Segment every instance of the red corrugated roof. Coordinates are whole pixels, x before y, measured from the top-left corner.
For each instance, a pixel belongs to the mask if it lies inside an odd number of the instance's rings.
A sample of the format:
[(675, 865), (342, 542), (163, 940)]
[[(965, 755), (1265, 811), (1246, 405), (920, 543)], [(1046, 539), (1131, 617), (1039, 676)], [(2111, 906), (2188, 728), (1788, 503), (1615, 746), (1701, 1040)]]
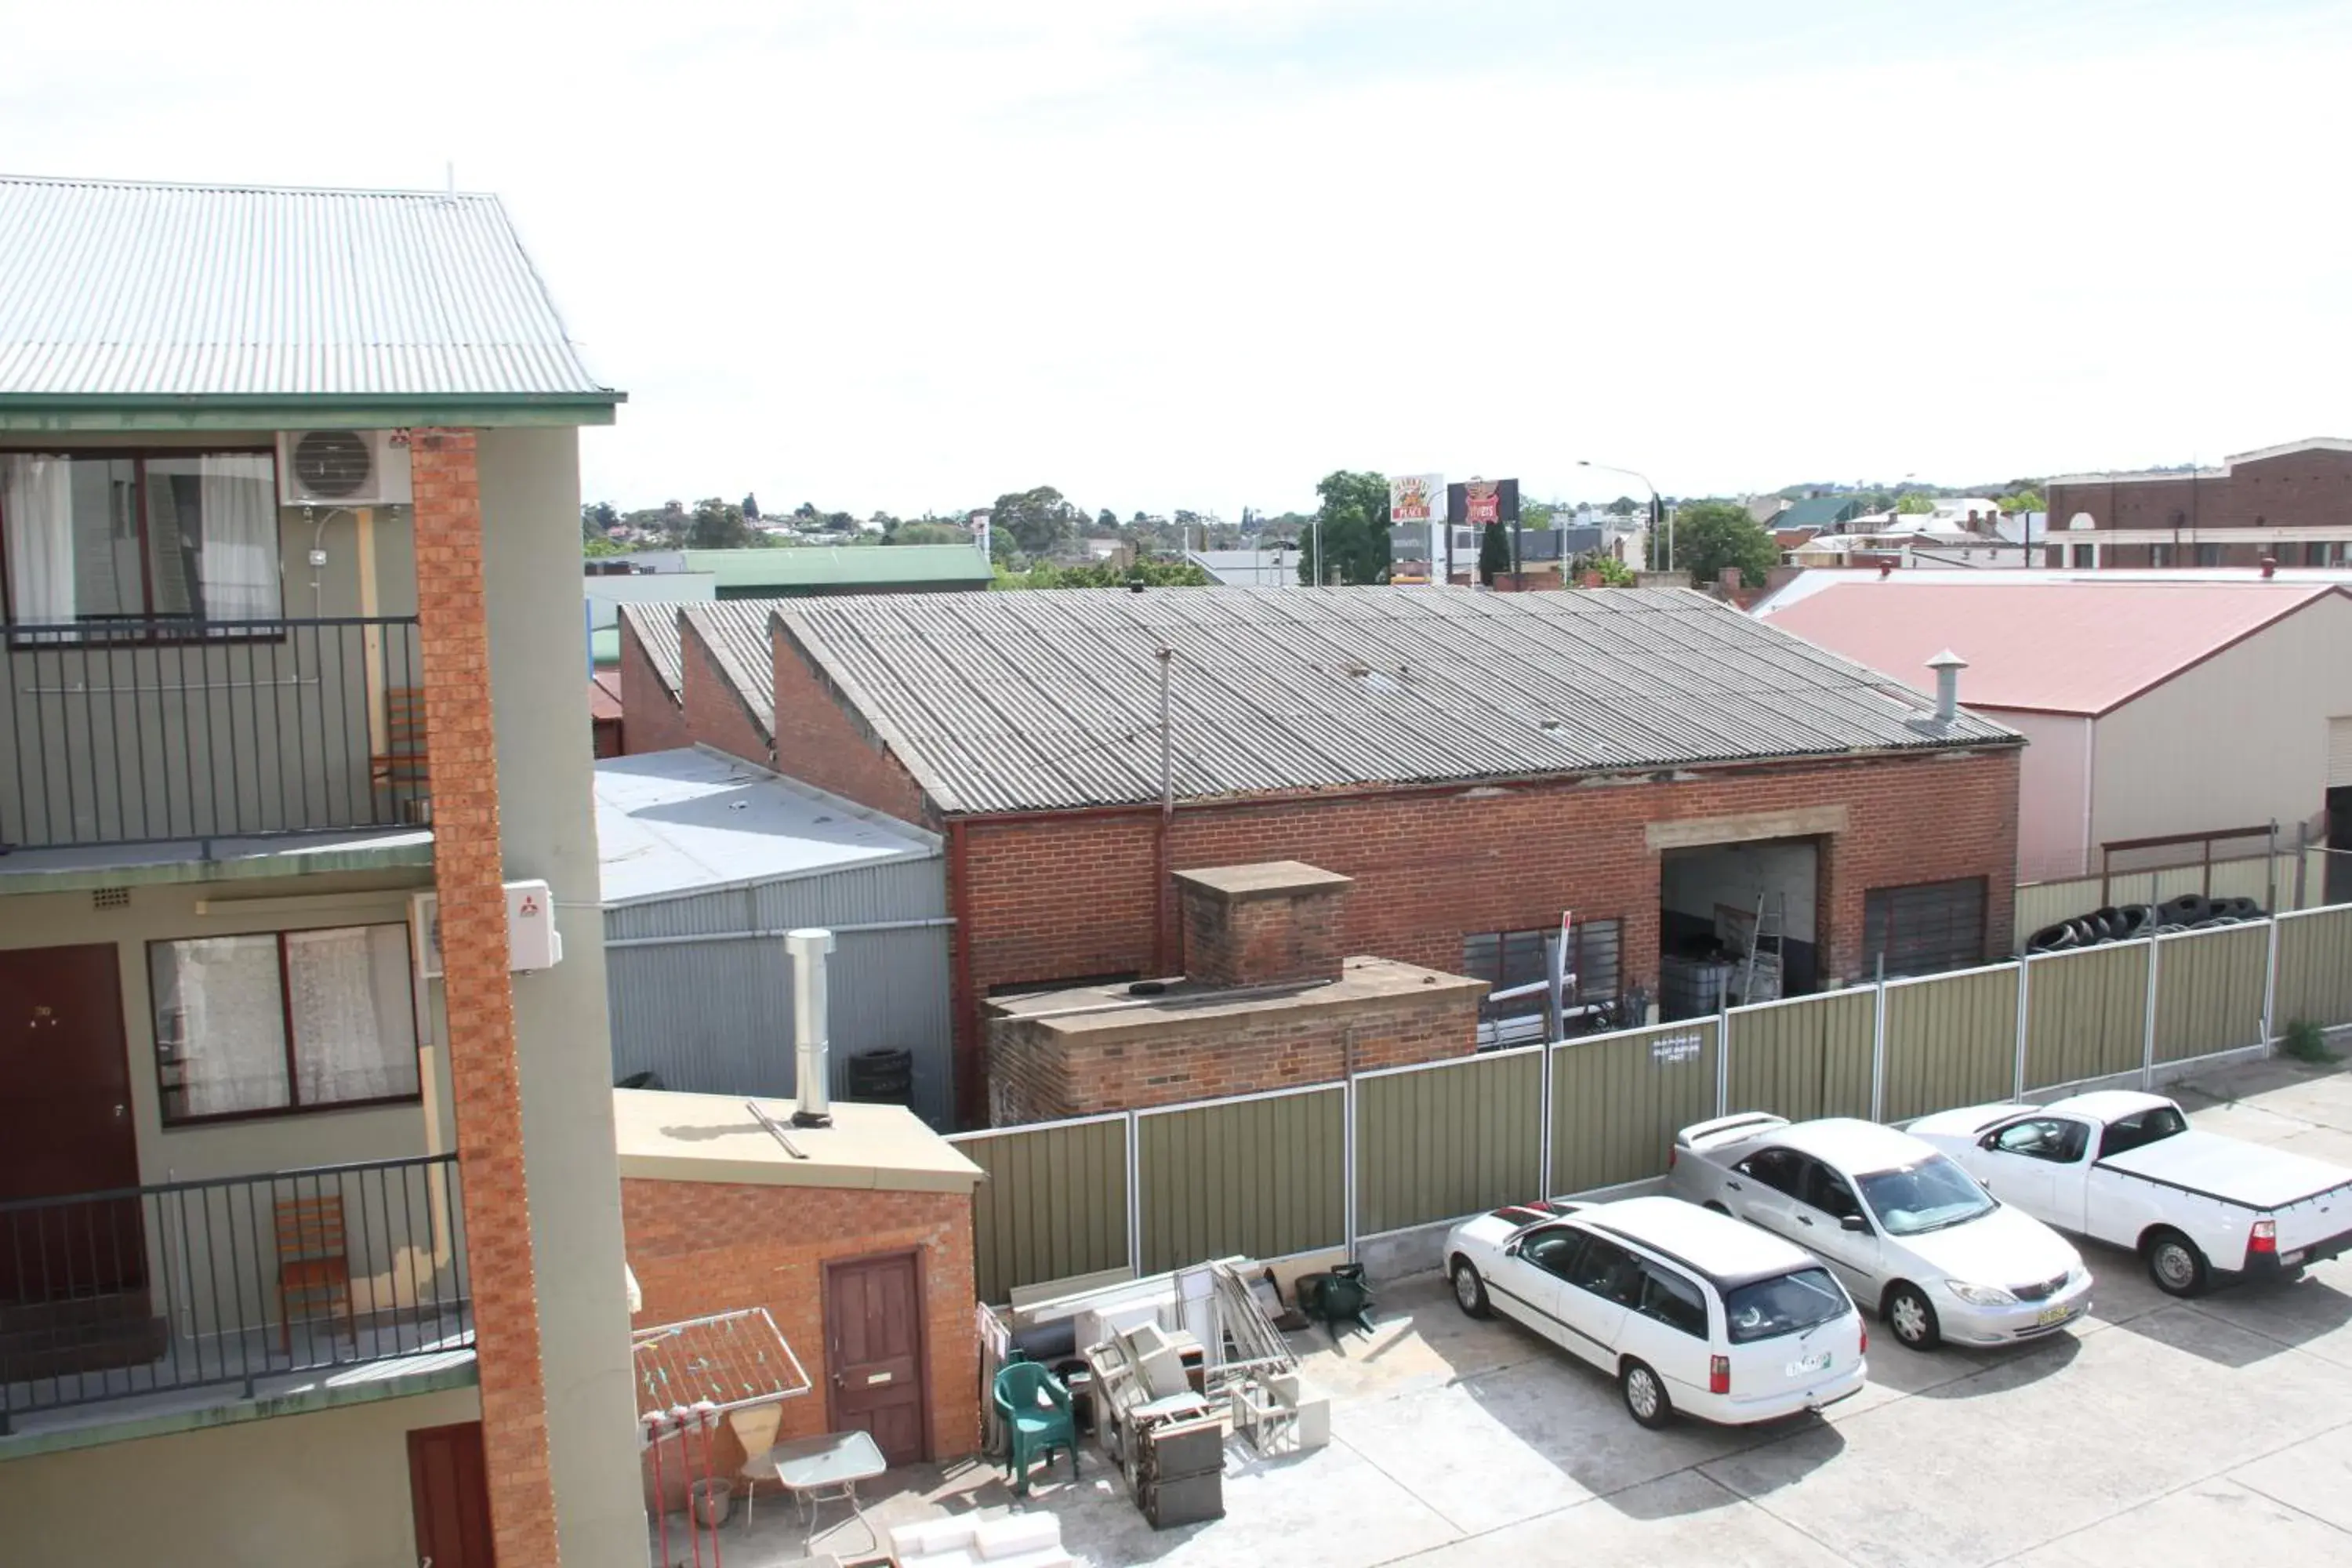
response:
[(617, 677), (600, 673), (589, 680), (589, 700), (593, 721), (617, 720), (623, 718), (623, 705), (619, 695)]
[(1899, 586), (1868, 579), (1832, 585), (1778, 611), (1769, 624), (1917, 689), (1934, 689), (1926, 661), (1948, 647), (1969, 662), (1958, 689), (1963, 706), (2101, 715), (2263, 627), (2343, 590), (2325, 584), (2046, 583), (1996, 585)]

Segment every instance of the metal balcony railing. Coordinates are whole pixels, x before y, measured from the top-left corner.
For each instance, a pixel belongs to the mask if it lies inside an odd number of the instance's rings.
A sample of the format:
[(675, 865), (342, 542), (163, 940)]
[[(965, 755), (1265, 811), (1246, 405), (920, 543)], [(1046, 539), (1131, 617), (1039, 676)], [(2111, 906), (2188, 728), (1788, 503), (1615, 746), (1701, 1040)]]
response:
[(418, 631), (414, 616), (221, 621), (128, 619), (0, 626), (0, 850), (199, 840), (418, 826), (429, 820)]
[(28, 1414), (215, 1385), (250, 1399), (269, 1378), (466, 1350), (474, 1340), (456, 1155), (440, 1154), (0, 1203), (0, 1434)]

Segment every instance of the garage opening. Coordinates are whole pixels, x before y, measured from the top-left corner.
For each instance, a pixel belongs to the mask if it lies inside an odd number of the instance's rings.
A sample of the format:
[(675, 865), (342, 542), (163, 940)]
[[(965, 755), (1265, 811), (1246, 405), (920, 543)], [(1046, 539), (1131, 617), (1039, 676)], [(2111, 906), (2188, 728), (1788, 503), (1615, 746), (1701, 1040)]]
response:
[(1819, 987), (1818, 937), (1819, 840), (1804, 837), (1750, 840), (1663, 851), (1661, 875), (1659, 1014), (1662, 1021), (1706, 1016), (1722, 1007), (1811, 993)]

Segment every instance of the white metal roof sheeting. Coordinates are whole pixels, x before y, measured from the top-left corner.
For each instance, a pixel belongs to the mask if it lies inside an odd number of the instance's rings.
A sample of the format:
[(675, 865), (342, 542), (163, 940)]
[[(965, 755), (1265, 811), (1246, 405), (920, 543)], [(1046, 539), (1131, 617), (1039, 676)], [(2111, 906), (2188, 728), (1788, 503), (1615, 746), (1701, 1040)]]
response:
[(142, 396), (614, 397), (586, 367), (495, 195), (278, 189), (0, 177), (0, 395)]
[(700, 601), (686, 607), (684, 613), (755, 715), (773, 731), (774, 671), (771, 629), (772, 611), (787, 601), (781, 598)]
[(1493, 595), (1450, 589), (1215, 589), (860, 596), (785, 602), (776, 617), (947, 812), (981, 813), (1151, 802), (1160, 795), (1158, 648), (1172, 648), (1172, 776), (1179, 797), (1201, 798), (1670, 767), (1681, 764), (2016, 742), (2015, 732), (1969, 713), (1938, 727), (1920, 695), (1691, 591), (1644, 590)]

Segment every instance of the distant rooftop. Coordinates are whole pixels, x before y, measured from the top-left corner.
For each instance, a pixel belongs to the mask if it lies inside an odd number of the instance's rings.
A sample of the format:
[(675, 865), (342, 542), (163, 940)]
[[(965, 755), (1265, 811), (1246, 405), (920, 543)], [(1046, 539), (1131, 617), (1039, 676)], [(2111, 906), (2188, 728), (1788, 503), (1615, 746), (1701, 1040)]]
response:
[(559, 422), (603, 422), (621, 397), (589, 371), (495, 195), (0, 177), (0, 409), (109, 400), (112, 406), (205, 402), (345, 404), (375, 410), (569, 408)]
[(596, 763), (594, 786), (602, 902), (608, 908), (938, 854), (933, 836), (742, 762), (705, 749), (682, 749), (601, 760)]
[(2237, 464), (2258, 462), (2307, 451), (2352, 452), (2352, 438), (2315, 437), (2230, 455), (2220, 468), (2194, 468), (2083, 472), (2054, 476), (2045, 481), (2045, 485), (2173, 481), (2227, 479)]
[(918, 584), (985, 584), (992, 580), (992, 567), (987, 557), (973, 544), (946, 543), (917, 545), (793, 545), (733, 550), (688, 550), (678, 552), (688, 572), (712, 574), (719, 593), (837, 591)]

